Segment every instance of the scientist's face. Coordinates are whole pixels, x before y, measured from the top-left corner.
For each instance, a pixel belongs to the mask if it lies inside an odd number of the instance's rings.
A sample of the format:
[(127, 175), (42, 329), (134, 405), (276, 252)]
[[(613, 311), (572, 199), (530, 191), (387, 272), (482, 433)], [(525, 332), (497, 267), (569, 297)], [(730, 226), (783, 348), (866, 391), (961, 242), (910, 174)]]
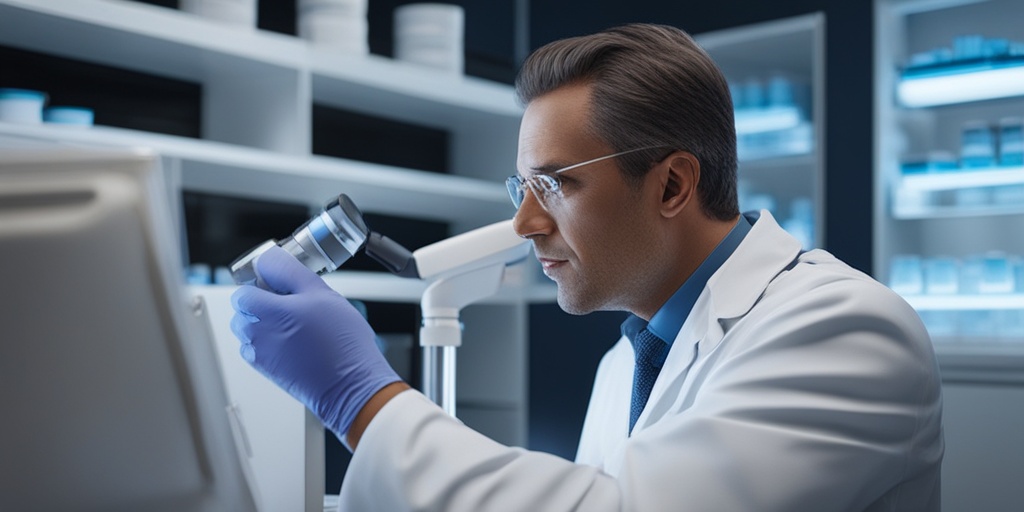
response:
[[(513, 221), (518, 234), (533, 240), (535, 252), (547, 276), (558, 284), (558, 303), (564, 311), (574, 314), (583, 314), (598, 310), (636, 311), (640, 303), (656, 283), (645, 277), (658, 258), (648, 258), (660, 250), (651, 223), (658, 212), (647, 203), (657, 204), (656, 180), (646, 179), (639, 188), (629, 183), (619, 170), (617, 158), (610, 158), (558, 173), (561, 195), (538, 200), (538, 193), (528, 189)], [(557, 89), (532, 101), (526, 108), (520, 130), (517, 170), (521, 180), (614, 153), (613, 149), (588, 132), (589, 120), (590, 86), (572, 85)]]

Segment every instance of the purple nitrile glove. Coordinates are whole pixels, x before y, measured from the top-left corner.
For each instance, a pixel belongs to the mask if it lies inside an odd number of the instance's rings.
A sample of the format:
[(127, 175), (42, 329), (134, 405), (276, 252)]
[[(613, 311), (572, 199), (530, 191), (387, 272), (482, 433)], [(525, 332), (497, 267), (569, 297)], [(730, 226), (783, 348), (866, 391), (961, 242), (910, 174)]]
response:
[(240, 350), (242, 357), (260, 372), (309, 408), (326, 426), (343, 439), (357, 414), (374, 394), (388, 384), (401, 380), (376, 347), (374, 332), (357, 310), (344, 298), (287, 252), (276, 245), (259, 256), (255, 264), (256, 272), (273, 292), (253, 286), (242, 286), (231, 297), (236, 313), (231, 322), (232, 330), (242, 343)]

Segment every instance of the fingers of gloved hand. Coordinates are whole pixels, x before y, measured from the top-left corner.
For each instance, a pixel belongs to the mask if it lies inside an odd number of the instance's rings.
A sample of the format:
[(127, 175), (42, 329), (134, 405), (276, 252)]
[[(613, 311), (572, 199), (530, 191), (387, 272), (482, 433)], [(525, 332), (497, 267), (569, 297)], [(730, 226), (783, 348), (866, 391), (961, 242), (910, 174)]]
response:
[(252, 340), (251, 331), (254, 323), (260, 321), (254, 317), (237, 313), (231, 318), (230, 327), (235, 336), (241, 341), (239, 349), (241, 355), (244, 360), (251, 364), (255, 363), (255, 348), (252, 344)]
[(254, 264), (255, 271), (270, 289), (280, 294), (290, 294), (326, 286), (324, 282), (312, 271), (307, 268), (292, 255), (279, 246), (274, 246), (258, 256)]
[(254, 304), (258, 305), (259, 301), (252, 296), (268, 292), (249, 285), (242, 286), (233, 292), (230, 298), (230, 302), (236, 314), (246, 317), (253, 322), (259, 321), (259, 317), (252, 310)]
[(231, 318), (230, 327), (235, 336), (243, 343), (250, 344), (252, 343), (252, 327), (255, 322), (250, 317), (237, 313)]

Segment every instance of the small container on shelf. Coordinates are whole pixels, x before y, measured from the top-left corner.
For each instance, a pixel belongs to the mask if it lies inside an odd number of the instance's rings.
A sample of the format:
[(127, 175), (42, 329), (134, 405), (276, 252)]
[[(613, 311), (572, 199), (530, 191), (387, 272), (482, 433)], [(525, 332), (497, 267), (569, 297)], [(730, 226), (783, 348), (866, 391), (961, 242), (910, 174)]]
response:
[(894, 291), (902, 295), (918, 295), (922, 293), (924, 289), (923, 280), (922, 261), (920, 256), (912, 254), (901, 254), (892, 256), (889, 287)]
[(953, 58), (958, 61), (978, 59), (984, 56), (986, 44), (986, 40), (984, 36), (976, 34), (956, 36), (953, 41)]
[(966, 169), (979, 168), (989, 168), (994, 166), (996, 161), (996, 140), (991, 126), (986, 121), (968, 121), (963, 126), (962, 133), (961, 166)]
[(959, 165), (955, 156), (951, 152), (938, 150), (922, 154), (909, 155), (903, 158), (900, 168), (903, 175), (938, 173), (953, 172), (959, 170)]
[(955, 206), (963, 208), (981, 208), (989, 206), (992, 201), (992, 194), (991, 187), (965, 187), (952, 190), (953, 194), (952, 202)]
[(764, 87), (761, 80), (752, 77), (747, 79), (743, 85), (744, 108), (751, 109), (756, 109), (763, 108), (766, 104)]
[(982, 279), (980, 285), (980, 292), (985, 293), (1002, 294), (1015, 292), (1015, 279), (1012, 260), (1008, 255), (1000, 252), (987, 253), (983, 258), (983, 268)]
[(967, 258), (963, 264), (961, 276), (961, 288), (963, 294), (1005, 294), (1015, 292), (1015, 278), (1013, 264), (1013, 259), (1003, 252), (993, 251), (983, 254), (973, 255)]
[(216, 21), (236, 26), (256, 28), (257, 16), (257, 0), (180, 0), (180, 10)]
[(766, 88), (767, 96), (767, 106), (772, 107), (789, 108), (796, 106), (796, 101), (795, 86), (792, 80), (780, 73), (775, 73), (769, 77)]
[(1024, 165), (1024, 119), (1017, 117), (1007, 117), (1000, 120), (999, 125), (999, 166), (1020, 166)]
[(94, 115), (93, 110), (85, 107), (67, 106), (52, 106), (44, 109), (44, 122), (51, 124), (56, 124), (68, 126), (88, 127), (93, 125), (94, 121)]
[(43, 108), (47, 100), (47, 95), (42, 92), (33, 90), (12, 88), (0, 88), (0, 122), (5, 122), (27, 124), (41, 124), (43, 119)]
[(206, 285), (211, 283), (213, 278), (212, 270), (209, 264), (202, 263), (193, 263), (188, 266), (185, 273), (185, 283), (192, 285)]
[(394, 14), (394, 54), (396, 60), (409, 62), (452, 73), (462, 74), (464, 70), (464, 8), (458, 5), (439, 3), (413, 3), (396, 7)]
[(367, 0), (297, 0), (297, 20), (298, 36), (330, 51), (342, 54), (364, 55), (369, 53), (367, 9)]
[(940, 256), (936, 257), (928, 258), (923, 262), (924, 292), (929, 295), (953, 295), (959, 293), (959, 284), (960, 276), (959, 261), (954, 258), (946, 256)]

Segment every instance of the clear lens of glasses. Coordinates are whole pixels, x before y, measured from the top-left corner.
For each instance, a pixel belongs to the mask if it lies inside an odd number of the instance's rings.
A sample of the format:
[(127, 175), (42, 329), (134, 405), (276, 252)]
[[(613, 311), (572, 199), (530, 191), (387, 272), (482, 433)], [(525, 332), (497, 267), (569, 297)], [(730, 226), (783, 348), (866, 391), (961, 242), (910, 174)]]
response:
[(557, 177), (547, 174), (538, 174), (524, 180), (518, 176), (509, 177), (506, 183), (514, 205), (518, 210), (525, 198), (526, 188), (530, 188), (534, 193), (539, 202), (546, 208), (551, 200), (562, 197), (560, 184)]

